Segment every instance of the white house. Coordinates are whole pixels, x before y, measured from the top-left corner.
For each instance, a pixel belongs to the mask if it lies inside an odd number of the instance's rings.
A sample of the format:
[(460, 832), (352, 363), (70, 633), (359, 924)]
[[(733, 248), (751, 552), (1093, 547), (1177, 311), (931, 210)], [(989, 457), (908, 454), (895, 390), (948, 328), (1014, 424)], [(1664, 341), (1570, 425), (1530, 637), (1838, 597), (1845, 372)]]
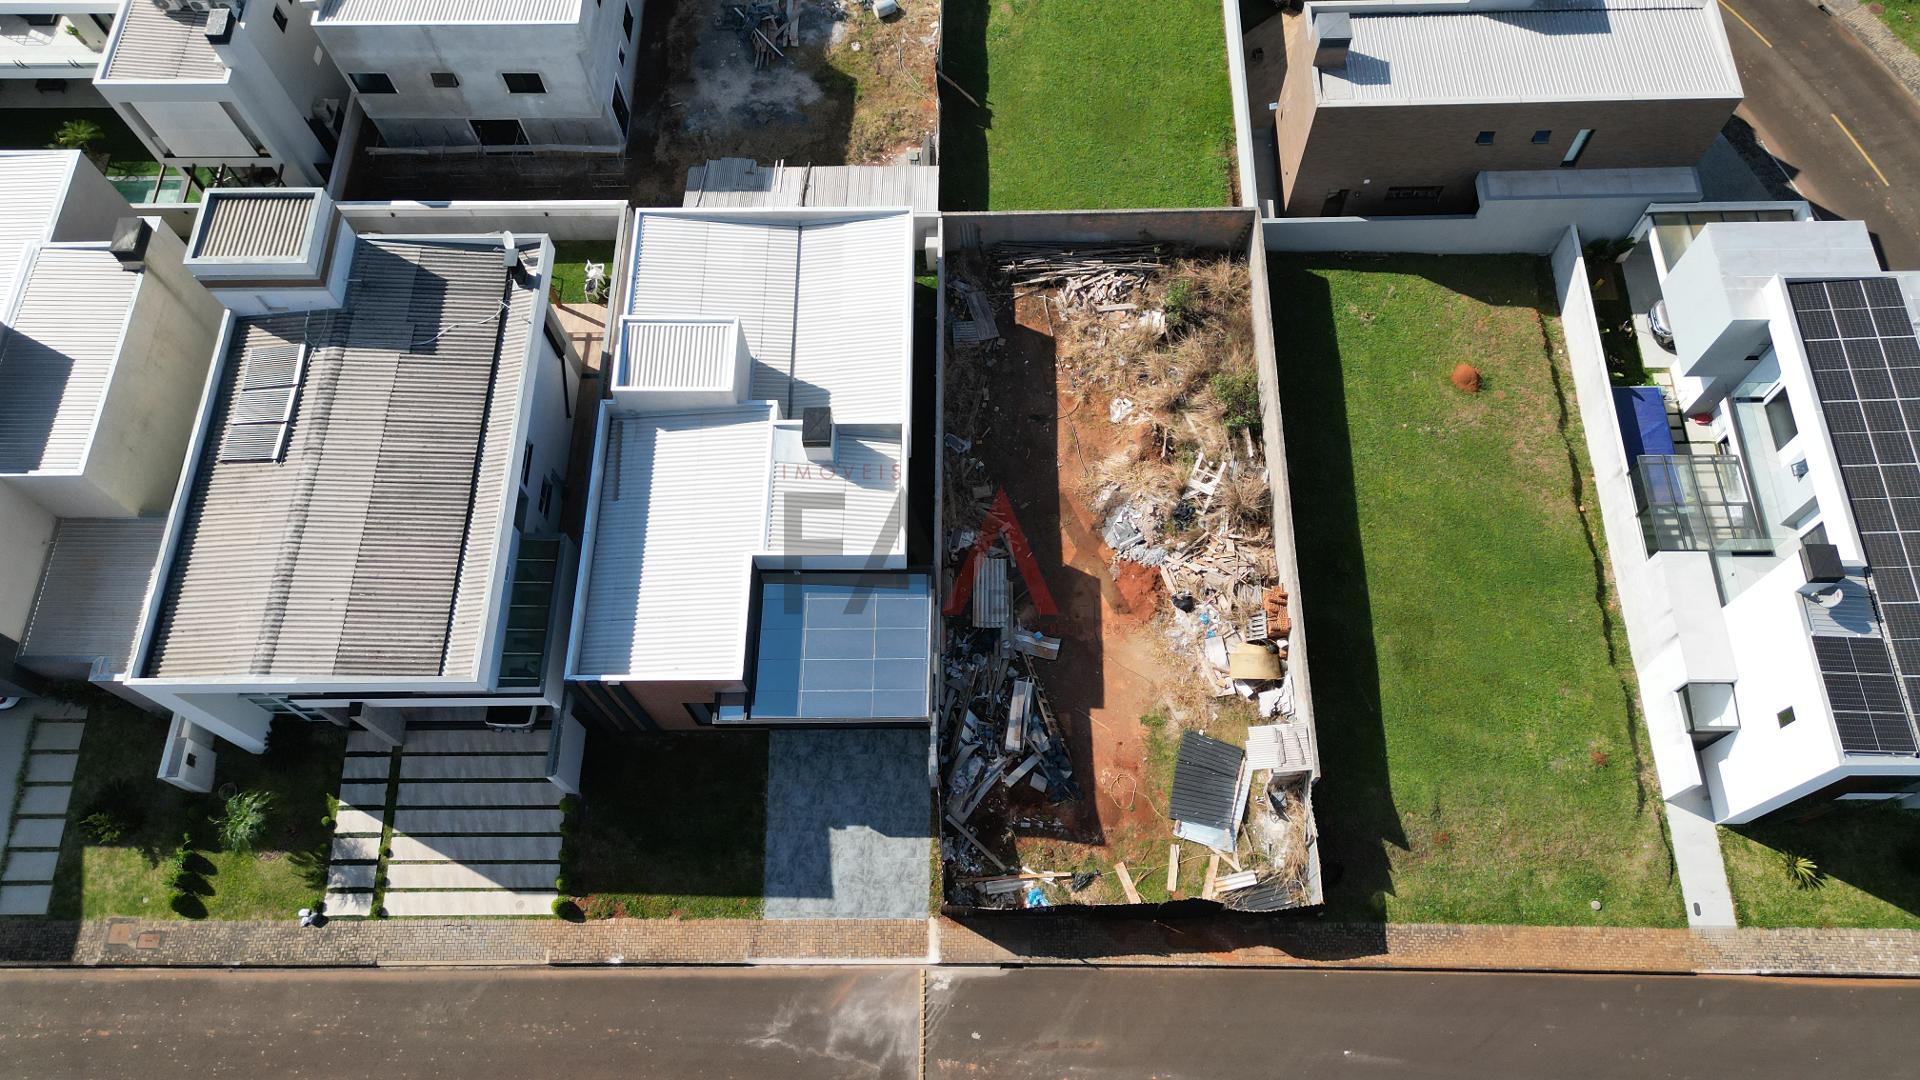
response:
[(314, 15), (314, 27), (341, 72), (350, 80), (366, 113), (386, 145), (417, 148), (503, 146), (617, 150), (624, 147), (632, 103), (635, 50), (640, 37), (641, 0), (321, 0)]
[(930, 575), (910, 557), (909, 499), (928, 494), (911, 484), (914, 226), (909, 210), (646, 210), (634, 222), (609, 400), (602, 401), (567, 671), (579, 715), (615, 729), (689, 728), (706, 724), (833, 725), (924, 724), (928, 719), (933, 618)]
[(0, 697), (37, 687), (37, 679), (110, 679), (124, 670), (192, 424), (193, 407), (221, 321), (220, 305), (184, 270), (182, 243), (170, 232), (135, 218), (125, 201), (77, 151), (0, 152), (0, 344), (0, 552)]
[(175, 715), (161, 778), (196, 791), (212, 783), (214, 736), (257, 754), (277, 715), (356, 726), (398, 743), (410, 719), (533, 726), (561, 701), (561, 649), (573, 554), (559, 527), (579, 363), (548, 311), (552, 243), (540, 235), (358, 236), (319, 190), (234, 189), (210, 191), (188, 244), (187, 265), (230, 306), (161, 548), (160, 574), (135, 645), (129, 687)]
[[(1715, 822), (1738, 824), (1832, 799), (1914, 799), (1920, 791), (1920, 748), (1915, 719), (1920, 695), (1920, 354), (1913, 329), (1920, 306), (1920, 275), (1883, 272), (1862, 223), (1815, 220), (1801, 203), (1789, 212), (1733, 206), (1653, 207), (1636, 232), (1638, 244), (1625, 260), (1631, 297), (1640, 311), (1661, 300), (1670, 332), (1681, 440), (1669, 445), (1666, 423), (1632, 416), (1634, 391), (1618, 391), (1643, 535), (1610, 537), (1613, 546), (1642, 544), (1647, 566), (1629, 609), (1643, 612), (1636, 648), (1654, 755), (1668, 799), (1703, 790)], [(1638, 641), (1660, 642), (1643, 657)]]
[(120, 5), (119, 0), (10, 0), (0, 6), (0, 80), (49, 80), (90, 82), (94, 76)]
[(93, 84), (160, 161), (180, 168), (225, 166), (296, 185), (324, 184), (345, 116), (347, 85), (322, 48), (306, 10), (295, 0), (124, 0)]

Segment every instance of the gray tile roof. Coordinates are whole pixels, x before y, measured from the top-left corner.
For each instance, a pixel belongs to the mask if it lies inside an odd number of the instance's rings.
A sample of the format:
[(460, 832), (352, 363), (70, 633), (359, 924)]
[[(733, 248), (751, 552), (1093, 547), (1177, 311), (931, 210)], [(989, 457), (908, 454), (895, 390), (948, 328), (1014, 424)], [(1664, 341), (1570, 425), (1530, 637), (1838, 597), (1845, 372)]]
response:
[(108, 61), (104, 77), (111, 80), (150, 81), (218, 81), (225, 77), (228, 69), (204, 34), (208, 13), (188, 10), (168, 11), (155, 0), (130, 0), (119, 33), (119, 38)]
[(415, 24), (424, 23), (499, 23), (578, 22), (582, 9), (582, 0), (326, 0), (317, 16), (318, 23), (336, 22)]
[[(507, 483), (519, 451), (518, 417), (534, 292), (524, 276), (507, 276), (497, 247), (360, 239), (346, 305), (337, 311), (263, 317), (239, 321), (221, 374), (144, 676), (169, 678), (253, 675), (266, 680), (312, 676), (473, 677), (489, 593), (503, 576), (494, 559), (511, 498)], [(308, 350), (285, 453), (278, 461), (219, 461), (218, 447), (247, 349), (303, 340)]]

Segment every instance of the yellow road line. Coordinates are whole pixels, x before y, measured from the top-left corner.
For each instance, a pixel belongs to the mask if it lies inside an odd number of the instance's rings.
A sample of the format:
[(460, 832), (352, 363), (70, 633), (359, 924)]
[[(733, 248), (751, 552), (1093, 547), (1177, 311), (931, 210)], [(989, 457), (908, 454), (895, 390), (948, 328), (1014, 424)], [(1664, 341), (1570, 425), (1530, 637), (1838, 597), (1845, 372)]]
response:
[(1890, 182), (1858, 140), (1837, 115), (1829, 113), (1831, 118), (1845, 135), (1880, 180), (1883, 186), (1890, 186)]
[(1773, 48), (1770, 40), (1739, 12), (1724, 0), (1720, 0), (1720, 5), (1737, 19), (1769, 48)]

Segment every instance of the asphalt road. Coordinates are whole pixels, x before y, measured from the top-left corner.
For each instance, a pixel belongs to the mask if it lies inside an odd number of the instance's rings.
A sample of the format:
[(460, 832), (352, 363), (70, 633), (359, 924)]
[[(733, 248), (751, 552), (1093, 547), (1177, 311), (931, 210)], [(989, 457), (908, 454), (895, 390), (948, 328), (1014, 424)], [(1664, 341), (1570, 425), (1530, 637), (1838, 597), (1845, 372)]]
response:
[(1880, 243), (1883, 259), (1890, 269), (1920, 269), (1920, 105), (1840, 23), (1805, 0), (1723, 0), (1722, 12), (1747, 97), (1740, 111), (1786, 167), (1804, 197), (1836, 216), (1865, 221)]
[[(926, 973), (926, 1077), (1153, 1077), (1470, 1078), (1474, 1080), (1845, 1075), (1873, 1077), (1911, 1075), (1920, 983), (1223, 970), (985, 969)], [(73, 1078), (293, 1077), (630, 1078), (797, 1080), (920, 1076), (922, 975), (917, 968), (838, 969), (338, 972), (7, 971), (0, 974), (0, 1077)]]

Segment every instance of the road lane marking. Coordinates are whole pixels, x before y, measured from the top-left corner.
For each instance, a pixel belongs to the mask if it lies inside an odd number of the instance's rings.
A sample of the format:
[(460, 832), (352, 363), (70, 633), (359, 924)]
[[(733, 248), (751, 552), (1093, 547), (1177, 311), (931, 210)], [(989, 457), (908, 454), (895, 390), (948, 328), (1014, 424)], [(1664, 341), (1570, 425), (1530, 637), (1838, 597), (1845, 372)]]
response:
[(1770, 49), (1774, 48), (1768, 38), (1763, 34), (1748, 20), (1739, 12), (1724, 0), (1720, 0), (1720, 5), (1756, 36), (1763, 44)]
[(1837, 115), (1829, 113), (1832, 119), (1870, 167), (1884, 186), (1890, 186), (1890, 182), (1858, 140)]

